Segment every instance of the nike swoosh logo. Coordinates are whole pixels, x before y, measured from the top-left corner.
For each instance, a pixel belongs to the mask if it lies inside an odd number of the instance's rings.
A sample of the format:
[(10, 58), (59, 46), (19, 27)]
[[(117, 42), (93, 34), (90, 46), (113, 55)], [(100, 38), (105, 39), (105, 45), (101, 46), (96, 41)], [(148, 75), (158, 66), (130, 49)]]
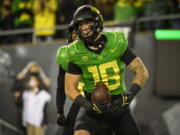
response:
[(118, 47), (111, 49), (111, 52), (114, 52), (117, 48)]

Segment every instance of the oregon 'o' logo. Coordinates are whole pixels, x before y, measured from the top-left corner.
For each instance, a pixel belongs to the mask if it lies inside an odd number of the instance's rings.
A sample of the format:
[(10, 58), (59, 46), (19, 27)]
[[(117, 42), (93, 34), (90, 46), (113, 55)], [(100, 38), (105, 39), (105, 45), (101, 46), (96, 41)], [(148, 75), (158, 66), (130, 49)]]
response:
[(104, 57), (100, 55), (99, 57), (98, 55), (98, 60), (102, 60), (103, 58)]
[(87, 56), (83, 56), (82, 59), (83, 61), (87, 61), (88, 59), (88, 57)]

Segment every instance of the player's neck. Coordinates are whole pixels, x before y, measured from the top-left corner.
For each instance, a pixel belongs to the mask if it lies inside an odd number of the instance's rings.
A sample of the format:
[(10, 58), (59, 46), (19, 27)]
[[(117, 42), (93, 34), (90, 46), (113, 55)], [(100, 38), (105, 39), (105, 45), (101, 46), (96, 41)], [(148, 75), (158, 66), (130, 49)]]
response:
[(97, 50), (102, 49), (105, 45), (106, 41), (106, 37), (102, 35), (98, 35), (100, 36), (96, 39), (98, 40), (95, 40), (95, 41), (92, 46), (92, 43), (91, 45), (87, 45), (88, 48), (93, 50)]
[(87, 47), (93, 50), (98, 50), (104, 46), (100, 44), (96, 46), (89, 46)]

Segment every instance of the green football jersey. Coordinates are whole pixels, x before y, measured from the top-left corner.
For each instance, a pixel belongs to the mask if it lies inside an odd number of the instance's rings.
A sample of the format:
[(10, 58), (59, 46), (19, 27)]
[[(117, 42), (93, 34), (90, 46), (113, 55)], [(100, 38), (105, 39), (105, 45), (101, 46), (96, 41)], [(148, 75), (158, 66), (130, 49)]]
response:
[(59, 47), (56, 54), (56, 60), (57, 64), (59, 64), (63, 69), (63, 70), (67, 71), (69, 59), (68, 61), (67, 49), (68, 50), (67, 46), (61, 46), (63, 47)]
[[(68, 48), (67, 46), (63, 46), (59, 48), (58, 49), (56, 55), (56, 60), (57, 64), (59, 64), (64, 71), (67, 71), (68, 67), (68, 63), (69, 63), (67, 52)], [(80, 81), (78, 85), (78, 89), (82, 96), (83, 94), (84, 96), (83, 91), (84, 84), (82, 78), (80, 78)]]
[(82, 77), (85, 83), (84, 90), (91, 92), (95, 88), (95, 84), (100, 81), (104, 82), (106, 85), (111, 94), (112, 95), (116, 95), (121, 93), (125, 91), (126, 89), (124, 80), (125, 68), (125, 64), (121, 59), (124, 53), (128, 46), (128, 43), (124, 36), (124, 34), (119, 32), (103, 32), (105, 33), (101, 33), (107, 38), (107, 42), (105, 46), (100, 54), (97, 54), (88, 50), (85, 46), (82, 40), (78, 40), (70, 44), (68, 48), (68, 54), (69, 60), (73, 63), (78, 65), (82, 70)]

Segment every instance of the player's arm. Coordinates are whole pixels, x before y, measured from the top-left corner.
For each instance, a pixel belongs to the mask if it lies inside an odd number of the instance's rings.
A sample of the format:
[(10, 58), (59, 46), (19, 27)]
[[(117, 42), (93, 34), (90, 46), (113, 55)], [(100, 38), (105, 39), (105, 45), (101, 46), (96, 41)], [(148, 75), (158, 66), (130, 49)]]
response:
[(128, 69), (135, 73), (135, 76), (132, 83), (139, 85), (141, 88), (143, 87), (145, 83), (149, 76), (148, 70), (147, 69), (139, 57), (135, 57), (137, 58), (134, 58), (130, 64), (128, 65)]
[(91, 103), (83, 97), (80, 93), (77, 88), (78, 88), (78, 84), (80, 79), (81, 71), (82, 73), (81, 68), (80, 68), (75, 64), (71, 62), (69, 62), (68, 66), (68, 70), (66, 74), (65, 75), (65, 92), (68, 97), (76, 103), (88, 110), (90, 110), (91, 106)]
[(137, 94), (137, 93), (144, 85), (149, 76), (149, 74), (146, 67), (145, 66), (139, 57), (138, 57), (128, 48), (127, 48), (122, 57), (122, 59), (125, 63), (130, 71), (134, 72), (135, 74), (135, 76), (132, 82), (132, 84), (130, 90), (134, 96)]
[(64, 83), (65, 71), (60, 67), (62, 66), (59, 66), (59, 70), (57, 80), (57, 85), (56, 98), (56, 102), (57, 110), (58, 114), (63, 114), (64, 112), (64, 106), (66, 97), (64, 87)]
[(81, 70), (76, 64), (69, 62), (68, 66), (68, 70), (66, 74), (65, 75), (65, 92), (68, 97), (74, 101), (80, 94), (77, 88), (78, 88), (78, 84), (80, 79), (81, 71)]
[(57, 80), (57, 84), (56, 99), (56, 104), (58, 117), (57, 122), (58, 125), (62, 126), (64, 125), (66, 121), (65, 122), (64, 107), (66, 97), (65, 93), (64, 84), (65, 71), (60, 67), (62, 66), (59, 66), (59, 70)]
[(73, 74), (69, 73), (66, 73), (65, 76), (65, 91), (67, 96), (74, 101), (76, 98), (76, 97), (80, 95), (79, 91), (77, 89), (78, 84), (80, 77), (80, 75)]
[(66, 95), (76, 103), (82, 107), (83, 107), (87, 110), (92, 111), (96, 113), (102, 113), (102, 109), (100, 104), (94, 103), (89, 102), (86, 98), (81, 95), (77, 88), (78, 88), (78, 84), (80, 79), (81, 72), (82, 74), (81, 67), (80, 69), (77, 65), (70, 62), (69, 62), (68, 66), (68, 70), (66, 74), (65, 75), (65, 91)]
[(139, 57), (138, 57), (128, 48), (127, 48), (124, 53), (121, 59), (122, 60), (123, 60), (128, 67), (128, 69), (135, 73), (135, 76), (132, 82), (132, 84), (129, 90), (123, 93), (122, 92), (121, 98), (119, 98), (112, 103), (111, 107), (111, 111), (114, 112), (121, 112), (125, 110), (129, 105), (133, 99), (143, 86), (148, 78), (149, 75), (147, 70), (145, 66), (142, 61), (141, 61)]

